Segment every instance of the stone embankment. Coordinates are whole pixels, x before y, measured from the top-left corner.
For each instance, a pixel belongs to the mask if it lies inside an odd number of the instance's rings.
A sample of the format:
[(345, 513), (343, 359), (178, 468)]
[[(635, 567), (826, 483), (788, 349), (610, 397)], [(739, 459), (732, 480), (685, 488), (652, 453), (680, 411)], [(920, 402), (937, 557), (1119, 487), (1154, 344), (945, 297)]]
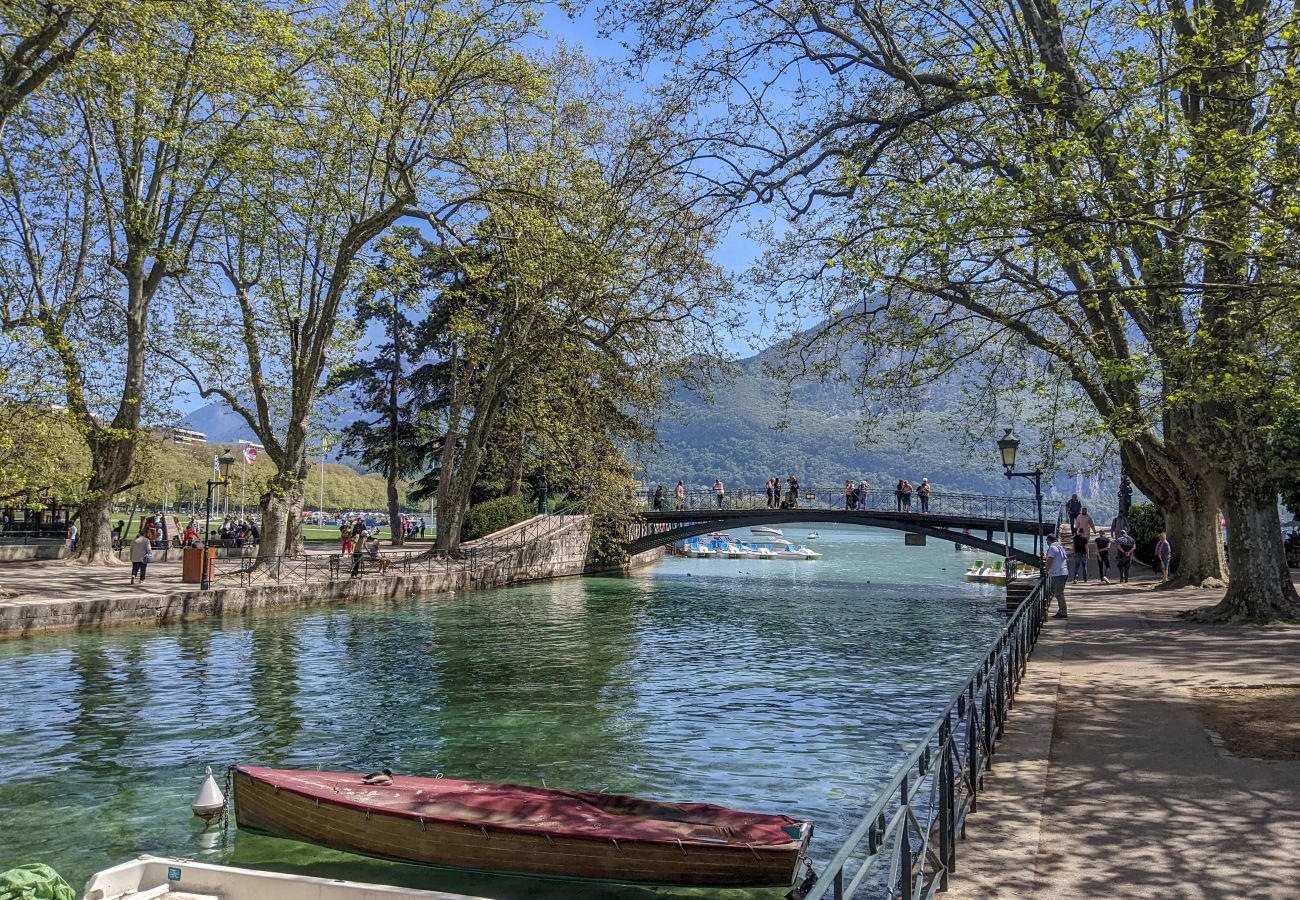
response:
[[(407, 574), (394, 567), (384, 574), (368, 571), (356, 578), (347, 577), (347, 563), (333, 580), (285, 579), (241, 586), (239, 577), (218, 578), (213, 590), (200, 590), (198, 585), (182, 583), (179, 560), (153, 563), (145, 584), (130, 584), (129, 567), (84, 566), (62, 562), (22, 561), (0, 566), (0, 588), (15, 596), (0, 601), (0, 639), (21, 637), (50, 631), (136, 624), (161, 624), (199, 617), (243, 615), (266, 609), (309, 606), (488, 588), (588, 573), (586, 561), (590, 522), (587, 516), (571, 516), (547, 529), (537, 528), (538, 518), (466, 545), (466, 559), (427, 561)], [(662, 551), (630, 559), (628, 569), (650, 565), (662, 558)], [(537, 536), (530, 536), (530, 523)]]

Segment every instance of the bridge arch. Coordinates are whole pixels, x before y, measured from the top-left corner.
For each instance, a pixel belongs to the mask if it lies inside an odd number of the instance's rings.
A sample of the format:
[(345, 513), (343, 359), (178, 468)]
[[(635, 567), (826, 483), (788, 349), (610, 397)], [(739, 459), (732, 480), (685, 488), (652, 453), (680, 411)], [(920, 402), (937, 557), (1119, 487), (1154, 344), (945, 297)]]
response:
[[(956, 515), (923, 515), (912, 513), (893, 513), (875, 510), (781, 509), (756, 508), (745, 510), (714, 510), (647, 511), (629, 529), (628, 553), (635, 554), (692, 537), (733, 528), (766, 525), (809, 523), (839, 524), (889, 529), (963, 544), (1036, 566), (1039, 561), (1033, 550), (1015, 546), (1015, 537), (1021, 534), (1032, 547), (1033, 535), (1041, 529), (1037, 522)], [(1010, 544), (993, 538), (1003, 532), (1005, 526), (1010, 535)], [(1051, 526), (1043, 525), (1041, 533), (1048, 533)]]

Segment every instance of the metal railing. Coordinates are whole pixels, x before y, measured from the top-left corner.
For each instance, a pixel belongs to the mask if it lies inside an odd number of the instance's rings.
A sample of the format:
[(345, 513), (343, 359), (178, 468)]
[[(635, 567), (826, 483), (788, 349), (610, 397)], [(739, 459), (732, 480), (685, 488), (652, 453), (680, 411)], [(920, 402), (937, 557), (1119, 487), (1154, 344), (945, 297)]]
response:
[(966, 815), (976, 809), (977, 799), (1032, 650), (1042, 627), (1047, 607), (1045, 582), (1040, 581), (1012, 615), (987, 654), (906, 758), (895, 770), (867, 813), (804, 896), (809, 900), (827, 897), (844, 900), (865, 886), (873, 897), (917, 900), (947, 889), (949, 876), (955, 870), (957, 837), (963, 834)]
[(254, 556), (220, 557), (214, 561), (211, 577), (213, 584), (238, 582), (241, 587), (246, 587), (325, 582), (356, 577), (429, 576), (463, 568), (471, 572), (499, 565), (510, 557), (572, 525), (583, 513), (583, 507), (574, 505), (469, 544), (451, 553), (433, 548), (414, 551), (364, 553), (359, 556), (339, 553), (319, 553), (285, 556), (258, 557)]
[[(973, 516), (1034, 521), (1038, 515), (1034, 496), (1005, 496), (958, 492), (932, 492), (925, 504), (916, 492), (900, 497), (894, 490), (874, 490), (860, 491), (846, 498), (842, 487), (829, 490), (800, 487), (796, 508), (915, 513), (927, 511), (931, 514)], [(670, 490), (662, 499), (662, 511), (695, 510), (746, 510), (790, 508), (791, 499), (788, 490), (773, 502), (764, 489), (741, 488), (725, 490), (721, 495), (711, 490), (688, 490), (680, 504)], [(654, 491), (640, 491), (635, 499), (643, 511), (656, 511)]]

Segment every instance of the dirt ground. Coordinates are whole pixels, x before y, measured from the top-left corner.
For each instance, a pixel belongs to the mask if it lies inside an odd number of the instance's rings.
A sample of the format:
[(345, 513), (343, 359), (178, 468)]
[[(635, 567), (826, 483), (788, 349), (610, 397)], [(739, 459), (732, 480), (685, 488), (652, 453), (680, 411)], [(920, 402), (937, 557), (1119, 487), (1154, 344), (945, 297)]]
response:
[(1216, 746), (1235, 757), (1268, 760), (1300, 760), (1300, 684), (1294, 685), (1261, 685), (1230, 687), (1199, 687), (1192, 690), (1197, 711)]

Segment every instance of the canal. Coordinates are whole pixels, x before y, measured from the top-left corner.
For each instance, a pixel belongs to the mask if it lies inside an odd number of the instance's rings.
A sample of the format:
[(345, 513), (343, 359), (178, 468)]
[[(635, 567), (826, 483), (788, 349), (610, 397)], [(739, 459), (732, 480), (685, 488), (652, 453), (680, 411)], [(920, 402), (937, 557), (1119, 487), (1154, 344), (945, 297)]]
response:
[[(0, 866), (46, 861), (79, 889), (91, 872), (143, 852), (512, 898), (693, 896), (693, 892), (481, 876), (376, 862), (261, 835), (204, 832), (187, 809), (207, 764), (219, 772), (232, 763), (369, 771), (384, 765), (400, 772), (599, 790), (789, 814), (815, 821), (814, 858), (824, 861), (835, 851), (887, 775), (981, 654), (1003, 622), (1001, 589), (964, 583), (962, 573), (976, 555), (933, 540), (928, 547), (905, 547), (899, 532), (825, 527), (813, 544), (826, 558), (807, 562), (673, 559), (633, 577), (576, 579), (492, 591), (262, 614), (253, 618), (71, 634), (0, 643)], [(754, 892), (710, 890), (704, 896), (755, 896)], [(787, 529), (787, 538), (802, 539), (803, 526)]]

